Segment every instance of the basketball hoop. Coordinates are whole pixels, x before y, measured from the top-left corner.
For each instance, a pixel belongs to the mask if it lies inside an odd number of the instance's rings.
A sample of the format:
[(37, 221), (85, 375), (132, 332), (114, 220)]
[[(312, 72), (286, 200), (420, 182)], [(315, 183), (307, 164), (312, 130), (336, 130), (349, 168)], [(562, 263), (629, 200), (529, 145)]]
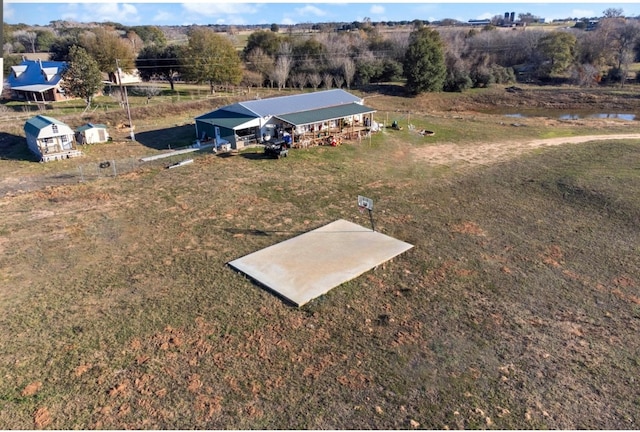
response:
[(372, 230), (375, 231), (375, 229), (372, 211), (373, 213), (373, 200), (369, 198), (362, 196), (359, 195), (357, 201), (359, 210), (362, 214), (366, 210), (368, 211), (372, 227)]

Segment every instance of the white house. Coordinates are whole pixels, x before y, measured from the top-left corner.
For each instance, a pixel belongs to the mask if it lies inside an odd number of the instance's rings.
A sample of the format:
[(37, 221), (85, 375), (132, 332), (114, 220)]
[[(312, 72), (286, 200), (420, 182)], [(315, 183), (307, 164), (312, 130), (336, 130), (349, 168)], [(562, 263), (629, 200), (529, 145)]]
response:
[(76, 129), (75, 134), (76, 142), (79, 144), (91, 144), (107, 142), (110, 138), (108, 133), (107, 126), (103, 124), (98, 124), (88, 123)]
[(69, 126), (58, 120), (43, 115), (39, 115), (29, 119), (25, 124), (24, 129), (28, 147), (35, 155), (39, 157), (41, 162), (47, 162), (53, 160), (60, 160), (78, 156), (82, 154), (76, 147), (75, 143), (74, 132)]
[(240, 149), (252, 143), (257, 143), (274, 138), (281, 138), (285, 133), (293, 136), (295, 141), (304, 135), (317, 138), (328, 131), (339, 132), (349, 125), (366, 126), (370, 124), (375, 110), (364, 105), (362, 99), (341, 89), (334, 89), (322, 91), (247, 101), (225, 106), (195, 118), (196, 134), (198, 140), (216, 139), (217, 143), (228, 141), (233, 149)]

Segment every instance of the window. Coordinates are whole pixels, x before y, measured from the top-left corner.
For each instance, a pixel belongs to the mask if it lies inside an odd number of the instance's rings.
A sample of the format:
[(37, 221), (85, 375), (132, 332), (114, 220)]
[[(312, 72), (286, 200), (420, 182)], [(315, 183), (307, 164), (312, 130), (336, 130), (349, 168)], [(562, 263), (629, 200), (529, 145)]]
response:
[(53, 124), (52, 127), (52, 132), (57, 134), (58, 132), (58, 128), (56, 124)]

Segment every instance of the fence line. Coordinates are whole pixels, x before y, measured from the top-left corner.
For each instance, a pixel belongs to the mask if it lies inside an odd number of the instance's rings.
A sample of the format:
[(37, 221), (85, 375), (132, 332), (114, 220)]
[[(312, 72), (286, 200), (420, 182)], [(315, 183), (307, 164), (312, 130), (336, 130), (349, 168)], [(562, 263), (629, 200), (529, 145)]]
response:
[(167, 167), (194, 156), (192, 152), (191, 154), (173, 154), (160, 160), (143, 161), (139, 158), (113, 159), (105, 160), (100, 162), (79, 164), (74, 168), (65, 171), (23, 178), (18, 182), (9, 184), (0, 182), (0, 196), (4, 196), (12, 193), (29, 192), (44, 188), (51, 186), (61, 186), (89, 182), (101, 179), (114, 179), (120, 176), (136, 171), (144, 166), (153, 167)]

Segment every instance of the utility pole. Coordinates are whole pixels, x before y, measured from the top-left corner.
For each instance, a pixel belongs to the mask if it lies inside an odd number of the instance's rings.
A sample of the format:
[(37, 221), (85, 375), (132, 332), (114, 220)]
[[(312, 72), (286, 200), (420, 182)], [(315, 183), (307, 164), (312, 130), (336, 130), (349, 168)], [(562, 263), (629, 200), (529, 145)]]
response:
[(126, 107), (130, 129), (130, 136), (132, 141), (135, 141), (134, 127), (133, 127), (130, 110), (127, 91), (125, 86), (123, 86), (121, 77), (120, 72), (119, 61), (120, 60), (116, 59), (116, 63), (118, 80), (120, 86), (121, 92), (124, 96), (124, 100)]

